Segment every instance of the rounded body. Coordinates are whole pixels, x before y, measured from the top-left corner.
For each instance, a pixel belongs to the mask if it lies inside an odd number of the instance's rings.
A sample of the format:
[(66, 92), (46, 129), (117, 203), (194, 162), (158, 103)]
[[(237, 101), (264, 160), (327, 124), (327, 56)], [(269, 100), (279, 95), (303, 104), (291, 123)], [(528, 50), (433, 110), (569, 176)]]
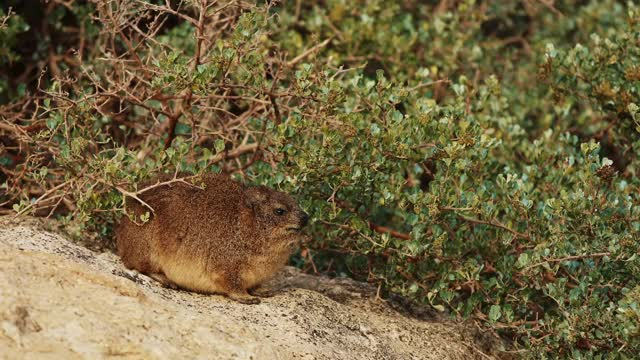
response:
[[(155, 210), (147, 224), (139, 225), (124, 217), (116, 229), (116, 239), (119, 253), (125, 266), (149, 275), (167, 285), (173, 285), (188, 290), (204, 293), (224, 294), (235, 300), (248, 303), (255, 303), (260, 301), (248, 293), (275, 274), (286, 262), (300, 237), (300, 230), (306, 224), (308, 217), (295, 203), (289, 195), (263, 187), (247, 187), (223, 175), (203, 175), (204, 189), (182, 183), (163, 185), (145, 192), (139, 197)], [(127, 203), (128, 211), (138, 216), (150, 210), (133, 200)]]

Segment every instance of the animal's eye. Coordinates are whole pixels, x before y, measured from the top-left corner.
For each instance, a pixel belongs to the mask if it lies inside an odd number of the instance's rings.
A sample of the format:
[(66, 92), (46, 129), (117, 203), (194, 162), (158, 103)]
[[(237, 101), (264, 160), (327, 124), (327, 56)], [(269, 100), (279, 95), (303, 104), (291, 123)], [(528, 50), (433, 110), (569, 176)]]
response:
[(276, 208), (274, 212), (275, 212), (275, 214), (280, 216), (285, 214), (286, 212), (286, 210), (282, 208)]

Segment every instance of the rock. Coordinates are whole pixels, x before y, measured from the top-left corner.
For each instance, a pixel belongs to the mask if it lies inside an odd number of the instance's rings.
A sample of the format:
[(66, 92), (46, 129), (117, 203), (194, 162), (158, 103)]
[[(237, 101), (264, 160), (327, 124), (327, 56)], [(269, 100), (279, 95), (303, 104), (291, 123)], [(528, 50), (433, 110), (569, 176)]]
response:
[(397, 302), (389, 303), (375, 298), (375, 288), (346, 279), (332, 279), (302, 274), (294, 268), (287, 268), (270, 285), (277, 290), (275, 297), (265, 298), (259, 305), (243, 305), (219, 296), (210, 296), (164, 288), (150, 278), (124, 268), (116, 255), (109, 252), (97, 253), (68, 241), (60, 235), (44, 230), (41, 220), (19, 220), (4, 216), (0, 221), (0, 359), (100, 359), (104, 358), (135, 359), (443, 359), (489, 359), (487, 346), (470, 327), (441, 319), (429, 311), (415, 311)]

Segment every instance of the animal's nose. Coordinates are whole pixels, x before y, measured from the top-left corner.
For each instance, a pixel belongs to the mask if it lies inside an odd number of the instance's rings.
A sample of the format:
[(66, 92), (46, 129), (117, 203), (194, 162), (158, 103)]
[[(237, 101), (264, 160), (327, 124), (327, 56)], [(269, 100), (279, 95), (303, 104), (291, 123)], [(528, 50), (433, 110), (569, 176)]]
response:
[(309, 216), (306, 212), (302, 212), (300, 220), (301, 220), (301, 222), (302, 226), (306, 226), (308, 224)]

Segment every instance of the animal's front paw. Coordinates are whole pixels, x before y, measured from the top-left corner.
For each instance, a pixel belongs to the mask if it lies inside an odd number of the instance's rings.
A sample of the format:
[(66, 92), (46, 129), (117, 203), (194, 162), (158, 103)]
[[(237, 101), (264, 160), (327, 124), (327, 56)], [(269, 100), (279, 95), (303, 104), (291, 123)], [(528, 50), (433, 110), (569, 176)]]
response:
[(267, 298), (275, 296), (278, 292), (273, 289), (270, 289), (262, 287), (260, 287), (253, 289), (249, 290), (249, 294), (260, 297), (264, 297)]
[(240, 303), (247, 304), (258, 304), (261, 302), (260, 298), (253, 296), (252, 296), (247, 293), (234, 293), (232, 294), (228, 294), (229, 298)]

